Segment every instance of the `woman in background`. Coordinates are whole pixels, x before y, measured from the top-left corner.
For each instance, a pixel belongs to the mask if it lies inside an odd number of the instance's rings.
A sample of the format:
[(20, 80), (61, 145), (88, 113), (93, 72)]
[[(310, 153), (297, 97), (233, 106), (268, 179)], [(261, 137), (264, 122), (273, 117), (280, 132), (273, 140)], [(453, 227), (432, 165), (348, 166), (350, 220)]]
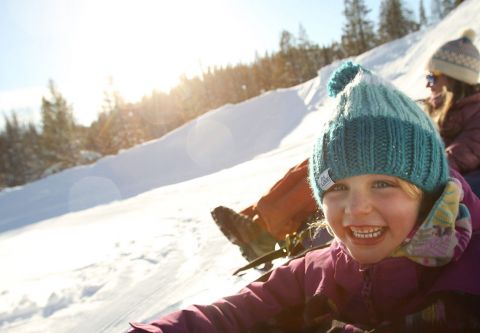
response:
[(446, 147), (447, 158), (450, 166), (462, 174), (471, 186), (476, 195), (480, 197), (480, 87), (478, 83), (480, 68), (480, 55), (478, 50), (472, 43), (476, 33), (469, 29), (464, 32), (460, 38), (447, 42), (436, 51), (429, 60), (427, 66), (427, 86), (432, 93), (426, 103), (428, 112), (436, 124)]

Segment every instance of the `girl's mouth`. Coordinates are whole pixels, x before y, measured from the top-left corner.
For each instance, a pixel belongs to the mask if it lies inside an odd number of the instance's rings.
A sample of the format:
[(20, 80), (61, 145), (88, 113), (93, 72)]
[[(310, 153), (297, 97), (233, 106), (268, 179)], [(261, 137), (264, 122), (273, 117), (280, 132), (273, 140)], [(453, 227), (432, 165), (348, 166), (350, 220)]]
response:
[(384, 232), (384, 228), (383, 227), (371, 226), (365, 226), (360, 227), (354, 226), (350, 226), (350, 229), (354, 238), (365, 239), (372, 239), (380, 237), (383, 233)]

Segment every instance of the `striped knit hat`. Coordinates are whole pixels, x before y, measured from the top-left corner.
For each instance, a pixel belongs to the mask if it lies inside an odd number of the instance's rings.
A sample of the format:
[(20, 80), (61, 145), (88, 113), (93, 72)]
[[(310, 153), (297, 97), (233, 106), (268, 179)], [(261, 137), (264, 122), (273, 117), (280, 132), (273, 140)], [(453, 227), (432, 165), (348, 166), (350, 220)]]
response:
[(441, 46), (432, 56), (429, 60), (427, 66), (427, 70), (431, 72), (439, 72), (453, 78), (471, 85), (477, 85), (480, 71), (480, 54), (478, 50), (472, 42), (475, 37), (475, 32), (470, 29), (465, 30), (460, 38), (448, 42)]
[(443, 143), (428, 115), (420, 109), (418, 105), (391, 85), (358, 64), (347, 62), (334, 72), (328, 84), (329, 96), (336, 96), (336, 106), (330, 117), (321, 129), (310, 158), (309, 173), (309, 180), (317, 202), (321, 205), (324, 192), (337, 181), (348, 177), (366, 174), (384, 174), (398, 177), (416, 185), (427, 193), (437, 193), (443, 189), (448, 180), (448, 166)]

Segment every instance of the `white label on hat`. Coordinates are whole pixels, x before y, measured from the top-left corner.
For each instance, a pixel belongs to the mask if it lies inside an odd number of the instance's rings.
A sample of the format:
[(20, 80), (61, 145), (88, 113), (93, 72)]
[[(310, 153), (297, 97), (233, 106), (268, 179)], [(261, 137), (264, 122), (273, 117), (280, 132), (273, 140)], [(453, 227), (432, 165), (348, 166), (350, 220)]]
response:
[(321, 173), (319, 179), (318, 183), (322, 190), (326, 191), (327, 190), (336, 183), (330, 178), (329, 173), (329, 169), (327, 169)]

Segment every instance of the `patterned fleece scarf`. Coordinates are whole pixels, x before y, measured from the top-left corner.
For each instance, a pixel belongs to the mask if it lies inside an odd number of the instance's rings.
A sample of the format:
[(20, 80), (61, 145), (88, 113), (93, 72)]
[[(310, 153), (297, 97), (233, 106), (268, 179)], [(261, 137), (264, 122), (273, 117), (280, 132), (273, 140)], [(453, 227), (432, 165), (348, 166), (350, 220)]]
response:
[(403, 256), (424, 266), (433, 267), (443, 266), (450, 262), (458, 259), (466, 248), (471, 238), (472, 232), (472, 227), (470, 215), (468, 209), (465, 205), (460, 203), (463, 196), (463, 191), (459, 182), (452, 178), (448, 182), (442, 194), (435, 204), (424, 222), (418, 227), (413, 229), (404, 241), (391, 255), (393, 257), (399, 257)]

